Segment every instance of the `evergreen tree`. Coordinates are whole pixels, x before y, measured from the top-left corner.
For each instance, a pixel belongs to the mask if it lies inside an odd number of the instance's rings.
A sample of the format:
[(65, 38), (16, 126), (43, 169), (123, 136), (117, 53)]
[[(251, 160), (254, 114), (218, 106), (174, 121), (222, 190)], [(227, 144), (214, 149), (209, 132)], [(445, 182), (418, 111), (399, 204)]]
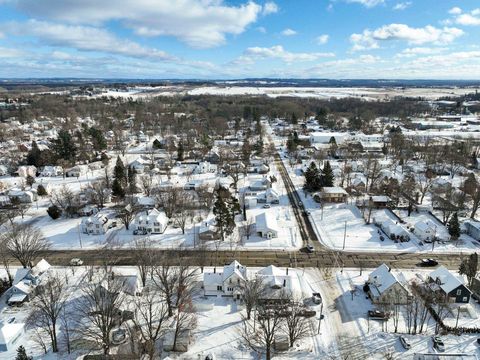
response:
[(125, 190), (123, 186), (121, 184), (119, 180), (115, 179), (114, 179), (112, 183), (112, 195), (120, 198), (124, 198), (125, 196)]
[(457, 240), (460, 236), (460, 226), (457, 213), (454, 213), (451, 218), (448, 224), (448, 231), (453, 240)]
[(28, 165), (32, 165), (37, 167), (41, 166), (42, 154), (41, 150), (38, 147), (37, 143), (33, 140), (32, 143), (30, 151), (28, 152), (26, 160)]
[(478, 255), (477, 253), (473, 253), (469, 255), (469, 257), (461, 262), (459, 270), (459, 273), (466, 276), (468, 281), (468, 287), (471, 288), (473, 284), (473, 281), (476, 277), (478, 273)]
[(125, 191), (127, 184), (127, 179), (126, 170), (124, 165), (120, 157), (117, 157), (116, 166), (115, 164), (114, 171), (114, 179), (112, 183), (112, 194), (117, 197), (122, 198), (126, 197), (125, 196)]
[(30, 360), (34, 359), (32, 357), (27, 355), (25, 348), (22, 345), (17, 348), (17, 354), (15, 360)]
[(222, 241), (225, 241), (225, 237), (231, 235), (235, 227), (234, 214), (231, 208), (227, 204), (222, 197), (218, 194), (214, 205), (213, 212), (215, 216), (216, 224), (217, 227), (220, 232), (221, 237)]
[(314, 162), (311, 162), (311, 163), (304, 173), (305, 181), (304, 186), (304, 190), (312, 192), (320, 190), (321, 186), (321, 182), (320, 172), (318, 168)]
[(92, 140), (93, 146), (93, 148), (97, 151), (103, 150), (107, 148), (107, 142), (102, 132), (94, 127), (90, 127), (88, 130), (88, 134), (89, 134)]
[(129, 167), (128, 170), (128, 187), (129, 191), (131, 194), (136, 193), (137, 189), (136, 182), (136, 171), (133, 167)]
[(322, 171), (320, 182), (322, 187), (330, 187), (334, 186), (334, 176), (333, 171), (330, 165), (329, 161), (326, 161), (324, 167)]
[(155, 139), (152, 144), (153, 148), (156, 149), (161, 149), (162, 147), (162, 146), (161, 142), (157, 139)]
[(291, 115), (291, 122), (292, 124), (296, 124), (298, 123), (298, 119), (296, 114), (293, 112)]
[(72, 137), (68, 131), (64, 130), (60, 130), (57, 139), (53, 143), (53, 150), (58, 159), (63, 159), (69, 161), (74, 161), (76, 157), (77, 149)]
[(180, 142), (177, 150), (177, 160), (179, 161), (183, 161), (184, 159), (184, 147), (182, 142)]

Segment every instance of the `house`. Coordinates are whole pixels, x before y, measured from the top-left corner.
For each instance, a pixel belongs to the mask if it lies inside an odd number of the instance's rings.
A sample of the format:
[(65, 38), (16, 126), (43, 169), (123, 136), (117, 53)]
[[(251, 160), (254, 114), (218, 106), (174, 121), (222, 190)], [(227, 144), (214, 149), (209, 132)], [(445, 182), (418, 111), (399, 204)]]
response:
[(40, 172), (40, 176), (43, 177), (50, 177), (61, 176), (63, 173), (63, 168), (60, 166), (44, 166)]
[(67, 177), (79, 177), (86, 174), (88, 167), (85, 165), (77, 165), (66, 170), (65, 175)]
[(130, 268), (115, 268), (113, 271), (113, 277), (117, 280), (122, 284), (121, 289), (124, 293), (133, 296), (137, 295), (141, 286), (140, 280), (138, 275), (136, 269)]
[(436, 236), (436, 230), (437, 226), (434, 224), (432, 220), (428, 219), (425, 220), (416, 222), (414, 228), (414, 234), (421, 240), (427, 242), (433, 242)]
[(37, 200), (37, 193), (34, 189), (29, 190), (11, 189), (11, 190), (7, 192), (9, 197), (12, 202), (17, 201), (21, 203), (27, 203), (25, 204), (31, 203)]
[(203, 181), (199, 179), (197, 180), (192, 180), (188, 182), (184, 185), (184, 190), (195, 190), (195, 191), (200, 189), (203, 184)]
[(215, 173), (217, 170), (217, 166), (207, 161), (202, 161), (204, 162), (199, 162), (198, 165), (196, 165), (193, 171), (193, 173), (198, 174)]
[(402, 283), (406, 281), (404, 279), (400, 281), (398, 277), (390, 271), (392, 269), (385, 264), (382, 264), (369, 275), (367, 283), (368, 283), (368, 294), (374, 304), (386, 304), (390, 303), (401, 304), (407, 304), (411, 296), (409, 292)]
[(356, 177), (352, 179), (350, 183), (350, 187), (358, 192), (365, 192), (366, 190), (366, 183), (364, 179), (360, 177)]
[(9, 323), (5, 324), (0, 322), (0, 352), (12, 351), (18, 347), (16, 343), (20, 337), (24, 334), (24, 329), (25, 323), (18, 323), (12, 322), (14, 323)]
[(257, 195), (257, 201), (258, 203), (262, 203), (279, 204), (279, 197), (280, 199), (278, 192), (271, 188), (270, 188), (265, 191)]
[(132, 169), (138, 174), (144, 173), (144, 172), (148, 167), (148, 161), (140, 157), (141, 158), (138, 158), (129, 164), (129, 168)]
[(96, 235), (101, 234), (105, 234), (107, 230), (107, 224), (108, 220), (106, 216), (98, 213), (93, 216), (88, 217), (83, 219), (81, 223), (81, 228), (83, 233)]
[(441, 266), (429, 274), (428, 281), (428, 285), (433, 292), (439, 293), (444, 295), (448, 302), (459, 303), (469, 303), (472, 292), (462, 283), (464, 282), (454, 275), (447, 269), (443, 266)]
[(263, 178), (259, 179), (253, 179), (250, 181), (249, 188), (250, 191), (264, 191), (270, 188), (271, 188), (271, 181), (266, 178)]
[(332, 138), (333, 138), (336, 144), (339, 145), (344, 143), (348, 136), (348, 134), (346, 133), (332, 132), (312, 132), (309, 137), (310, 143), (311, 144), (328, 144), (332, 142)]
[(134, 220), (134, 230), (145, 232), (151, 234), (159, 234), (163, 233), (166, 229), (168, 224), (168, 219), (164, 212), (159, 211), (158, 209), (154, 208), (155, 209), (145, 211), (137, 214)]
[(468, 235), (475, 239), (475, 240), (480, 241), (480, 222), (470, 220), (465, 222), (464, 223), (465, 227)]
[(348, 193), (341, 187), (323, 187), (323, 189), (319, 192), (313, 194), (313, 196), (314, 200), (318, 202), (337, 203), (345, 202), (347, 201)]
[(198, 230), (198, 237), (199, 239), (204, 241), (217, 240), (221, 238), (221, 234), (220, 233), (216, 227), (216, 224), (215, 219), (211, 219), (201, 223)]
[(233, 297), (236, 299), (240, 299), (242, 287), (247, 280), (247, 270), (245, 266), (241, 265), (238, 261), (234, 260), (231, 264), (225, 265), (222, 272), (217, 272), (215, 267), (213, 272), (204, 272), (203, 283), (204, 292), (205, 296), (215, 296), (219, 295), (227, 297)]
[(23, 177), (25, 178), (29, 176), (34, 177), (36, 176), (37, 169), (35, 166), (29, 165), (25, 165), (23, 166), (19, 166), (19, 167), (16, 172), (18, 176)]
[(0, 165), (0, 176), (5, 176), (9, 174), (9, 172), (7, 166), (3, 165)]
[(279, 227), (278, 223), (276, 218), (272, 212), (262, 212), (255, 217), (255, 227), (257, 235), (263, 238), (269, 239), (278, 237)]
[(90, 216), (94, 215), (98, 213), (98, 209), (96, 206), (90, 205), (85, 205), (85, 206), (79, 209), (77, 213), (78, 213), (79, 216)]
[(374, 208), (377, 209), (381, 209), (389, 207), (392, 201), (390, 197), (383, 195), (377, 195), (375, 196), (371, 196), (370, 200), (372, 203)]
[(259, 300), (263, 303), (276, 303), (284, 301), (285, 298), (293, 299), (301, 299), (302, 293), (298, 280), (289, 270), (289, 267), (283, 270), (273, 265), (270, 265), (260, 270), (256, 273), (256, 277), (260, 279), (266, 288), (262, 293)]

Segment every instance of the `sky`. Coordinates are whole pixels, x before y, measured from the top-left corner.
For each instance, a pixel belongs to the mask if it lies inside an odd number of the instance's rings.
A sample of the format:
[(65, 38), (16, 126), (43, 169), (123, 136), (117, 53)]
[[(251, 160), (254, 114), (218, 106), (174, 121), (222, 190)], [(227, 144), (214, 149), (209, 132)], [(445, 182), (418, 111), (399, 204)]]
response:
[(61, 77), (103, 78), (188, 79), (233, 79), (262, 77), (277, 78), (381, 79), (453, 79), (480, 80), (480, 0), (216, 0), (0, 0), (0, 78)]

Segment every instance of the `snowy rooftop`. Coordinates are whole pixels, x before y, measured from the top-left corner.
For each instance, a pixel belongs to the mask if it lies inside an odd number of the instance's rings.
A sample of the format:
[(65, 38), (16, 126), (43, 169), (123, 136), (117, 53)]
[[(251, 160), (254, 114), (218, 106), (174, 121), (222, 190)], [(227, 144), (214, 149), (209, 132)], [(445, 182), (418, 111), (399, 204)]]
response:
[(445, 293), (449, 293), (453, 290), (457, 288), (458, 286), (463, 285), (463, 282), (455, 276), (447, 269), (443, 266), (441, 266), (438, 268), (429, 275), (431, 279), (437, 282), (440, 287)]

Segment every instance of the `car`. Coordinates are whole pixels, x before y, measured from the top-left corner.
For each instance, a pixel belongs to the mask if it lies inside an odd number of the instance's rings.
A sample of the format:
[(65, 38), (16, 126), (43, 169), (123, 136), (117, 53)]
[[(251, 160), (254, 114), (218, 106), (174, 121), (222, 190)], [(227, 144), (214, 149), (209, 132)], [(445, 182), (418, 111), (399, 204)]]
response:
[(7, 323), (10, 324), (14, 322), (15, 321), (15, 317), (11, 317), (13, 318), (8, 319)]
[(83, 265), (83, 261), (81, 259), (77, 258), (72, 258), (70, 261), (70, 265), (73, 266), (79, 266)]
[(314, 245), (308, 244), (305, 249), (307, 249), (305, 250), (309, 253), (313, 253), (315, 250), (313, 246)]
[(307, 214), (305, 215), (311, 215), (311, 212), (309, 211), (304, 212)]
[(109, 225), (108, 227), (109, 229), (117, 227), (117, 223), (116, 221), (112, 221)]
[(433, 343), (433, 347), (438, 351), (440, 352), (444, 352), (445, 350), (445, 346), (443, 342), (439, 336), (433, 336), (432, 339)]
[(266, 204), (264, 205), (263, 206), (264, 209), (269, 209), (271, 207), (270, 204)]
[(136, 235), (146, 235), (147, 233), (147, 231), (145, 230), (141, 230), (137, 229), (133, 231), (133, 234)]
[(317, 304), (321, 304), (322, 302), (322, 298), (320, 294), (316, 292), (312, 294), (312, 299), (313, 303)]
[(368, 316), (373, 319), (384, 320), (388, 320), (389, 316), (389, 314), (385, 312), (377, 310), (369, 310), (368, 312)]
[(429, 258), (430, 259), (422, 259), (420, 265), (424, 267), (430, 267), (437, 266), (439, 262), (433, 259)]
[(407, 350), (411, 348), (411, 344), (409, 342), (404, 336), (400, 336), (399, 339), (401, 344), (404, 348), (405, 349)]

